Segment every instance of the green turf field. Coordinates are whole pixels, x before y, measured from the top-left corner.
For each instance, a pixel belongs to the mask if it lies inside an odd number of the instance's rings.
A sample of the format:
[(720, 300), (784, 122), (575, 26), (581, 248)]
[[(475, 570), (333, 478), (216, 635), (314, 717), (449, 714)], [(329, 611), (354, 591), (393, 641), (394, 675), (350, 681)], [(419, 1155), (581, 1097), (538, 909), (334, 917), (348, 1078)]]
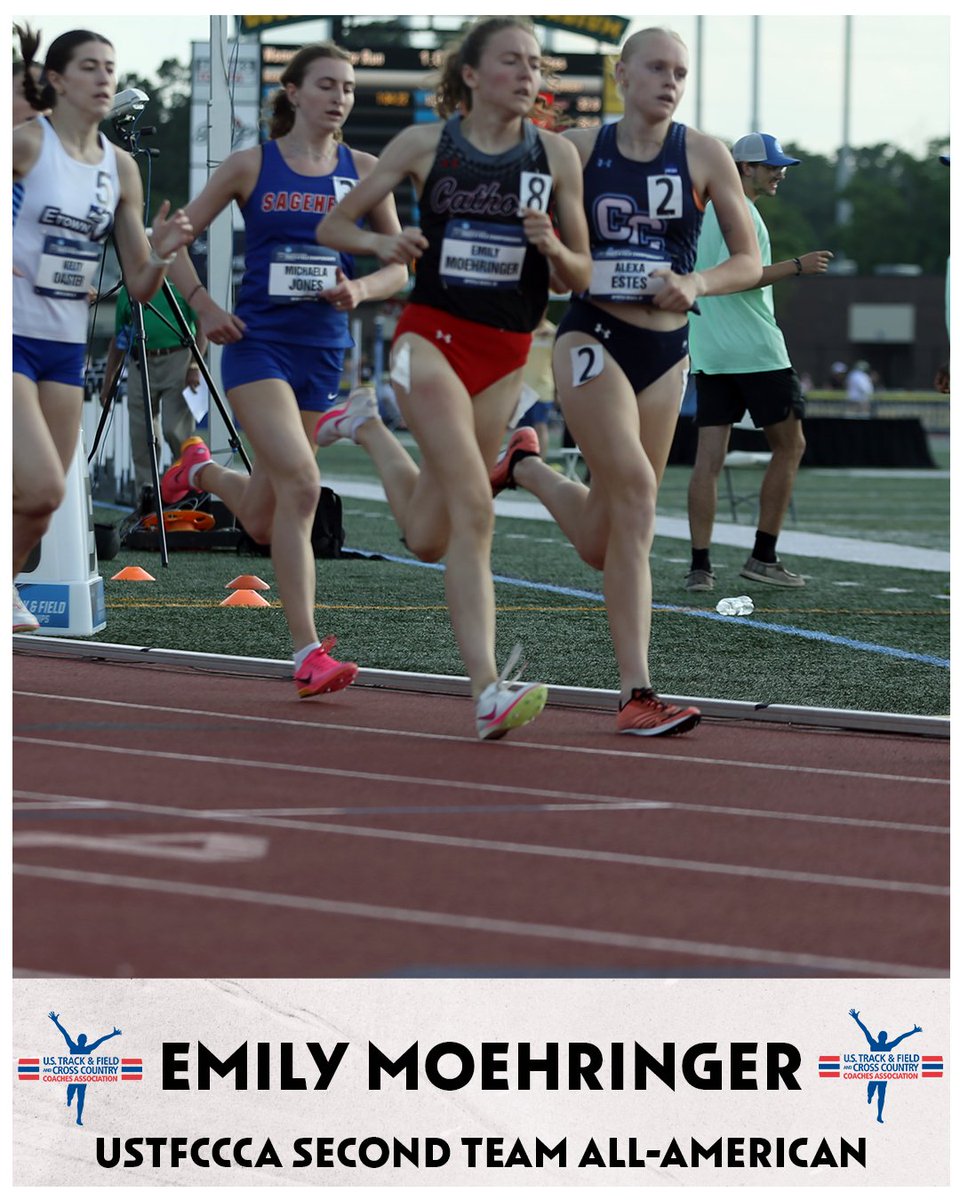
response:
[[(801, 471), (795, 493), (797, 520), (788, 522), (780, 548), (786, 562), (809, 579), (803, 590), (777, 589), (738, 578), (747, 550), (715, 543), (713, 555), (719, 590), (710, 594), (688, 594), (683, 587), (689, 545), (671, 519), (684, 520), (689, 467), (670, 467), (662, 489), (659, 516), (677, 537), (657, 536), (652, 560), (655, 604), (651, 656), (654, 685), (666, 694), (932, 715), (948, 713), (949, 576), (944, 572), (852, 563), (829, 552), (822, 557), (791, 556), (782, 543), (791, 532), (818, 534), (887, 544), (895, 562), (897, 546), (943, 552), (948, 549), (948, 472)], [(384, 502), (343, 496), (347, 547), (391, 557), (319, 561), (318, 628), (341, 638), (338, 654), (372, 667), (461, 675), (462, 669), (446, 616), (442, 572), (411, 560)], [(498, 516), (492, 560), (497, 579), (499, 657), (522, 640), (529, 665), (526, 675), (561, 684), (606, 688), (618, 686), (597, 574), (582, 563), (554, 523)], [(286, 628), (274, 587), (271, 609), (221, 608), (228, 581), (249, 571), (274, 585), (270, 560), (222, 552), (175, 551), (164, 569), (157, 554), (124, 551), (100, 569), (105, 580), (108, 624), (101, 641), (274, 658), (289, 656)], [(373, 482), (373, 472), (360, 449), (340, 443), (324, 453), (321, 463), (326, 479), (346, 492), (350, 483)], [(713, 608), (721, 595), (751, 594), (757, 608), (748, 619), (718, 620)], [(157, 577), (154, 583), (114, 583), (109, 577), (127, 563), (138, 563)], [(946, 447), (935, 447), (940, 465), (946, 467)], [(721, 498), (718, 521), (730, 520)], [(740, 516), (745, 539), (753, 527)]]

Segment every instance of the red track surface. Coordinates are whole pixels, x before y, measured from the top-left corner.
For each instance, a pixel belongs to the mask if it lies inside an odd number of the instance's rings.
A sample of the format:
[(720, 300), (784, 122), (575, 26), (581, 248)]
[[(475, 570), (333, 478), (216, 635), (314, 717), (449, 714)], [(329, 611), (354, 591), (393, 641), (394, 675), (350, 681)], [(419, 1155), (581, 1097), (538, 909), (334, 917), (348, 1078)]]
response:
[(494, 745), (475, 741), (468, 700), (362, 687), (300, 703), (291, 682), (203, 674), (179, 668), (82, 662), (21, 654), (14, 658), (15, 824), (14, 960), (16, 972), (109, 977), (324, 977), (431, 975), (940, 975), (948, 969), (948, 745), (918, 738), (817, 731), (763, 724), (707, 720), (693, 734), (667, 739), (616, 738), (609, 713), (549, 708), (535, 724)]

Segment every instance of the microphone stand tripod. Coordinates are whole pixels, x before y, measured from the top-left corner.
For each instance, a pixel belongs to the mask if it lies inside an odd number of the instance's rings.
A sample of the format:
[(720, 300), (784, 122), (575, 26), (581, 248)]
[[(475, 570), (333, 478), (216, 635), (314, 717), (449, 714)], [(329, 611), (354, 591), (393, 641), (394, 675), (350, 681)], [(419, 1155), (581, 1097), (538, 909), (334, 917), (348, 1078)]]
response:
[[(88, 459), (91, 463), (97, 453), (107, 421), (117, 397), (124, 365), (133, 348), (137, 349), (136, 360), (140, 375), (144, 414), (154, 493), (154, 503), (162, 566), (169, 566), (169, 559), (163, 513), (159, 469), (159, 450), (152, 408), (147, 352), (147, 338), (144, 322), (144, 306), (133, 298), (128, 291), (133, 329), (131, 342), (118, 366), (107, 396), (101, 399), (102, 411)], [(199, 351), (193, 334), (168, 281), (164, 278), (161, 290), (176, 321), (182, 346), (191, 348), (193, 357), (207, 386), (211, 400), (215, 403), (226, 428), (228, 444), (235, 455), (239, 455), (249, 474), (252, 467), (228, 410)], [(140, 156), (155, 157), (159, 151), (139, 145), (139, 137), (156, 131), (151, 127), (137, 130), (138, 113), (117, 115), (113, 123), (116, 134), (135, 159)], [(170, 329), (177, 332), (166, 316), (151, 303), (146, 306)], [(146, 191), (145, 212), (149, 212), (149, 187)], [(107, 295), (116, 293), (123, 284), (117, 284)]]

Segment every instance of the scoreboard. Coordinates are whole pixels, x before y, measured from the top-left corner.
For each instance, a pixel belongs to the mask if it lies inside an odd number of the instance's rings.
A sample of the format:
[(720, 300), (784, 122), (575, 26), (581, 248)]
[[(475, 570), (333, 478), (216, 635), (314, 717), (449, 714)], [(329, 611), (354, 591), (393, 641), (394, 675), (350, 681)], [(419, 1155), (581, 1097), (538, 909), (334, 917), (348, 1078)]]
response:
[[(343, 132), (349, 146), (379, 156), (387, 142), (410, 124), (437, 120), (433, 90), (442, 60), (442, 51), (403, 46), (370, 46), (350, 51), (356, 76), (355, 105)], [(544, 54), (544, 93), (561, 127), (587, 127), (600, 124), (603, 118), (604, 56), (599, 54)], [(271, 93), (279, 86), (280, 75), (300, 47), (264, 44), (261, 48), (261, 93), (265, 111)], [(396, 197), (401, 224), (415, 221), (413, 190), (407, 185)]]

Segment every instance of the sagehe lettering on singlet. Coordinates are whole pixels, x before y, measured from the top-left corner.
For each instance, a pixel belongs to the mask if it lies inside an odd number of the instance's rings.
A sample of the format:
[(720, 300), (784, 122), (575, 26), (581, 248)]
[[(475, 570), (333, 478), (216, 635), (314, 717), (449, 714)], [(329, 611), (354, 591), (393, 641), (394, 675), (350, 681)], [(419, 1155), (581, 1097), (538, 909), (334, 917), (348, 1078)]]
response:
[(261, 209), (262, 213), (281, 212), (302, 212), (326, 214), (336, 206), (335, 196), (312, 192), (292, 191), (281, 191), (264, 193), (261, 200)]

